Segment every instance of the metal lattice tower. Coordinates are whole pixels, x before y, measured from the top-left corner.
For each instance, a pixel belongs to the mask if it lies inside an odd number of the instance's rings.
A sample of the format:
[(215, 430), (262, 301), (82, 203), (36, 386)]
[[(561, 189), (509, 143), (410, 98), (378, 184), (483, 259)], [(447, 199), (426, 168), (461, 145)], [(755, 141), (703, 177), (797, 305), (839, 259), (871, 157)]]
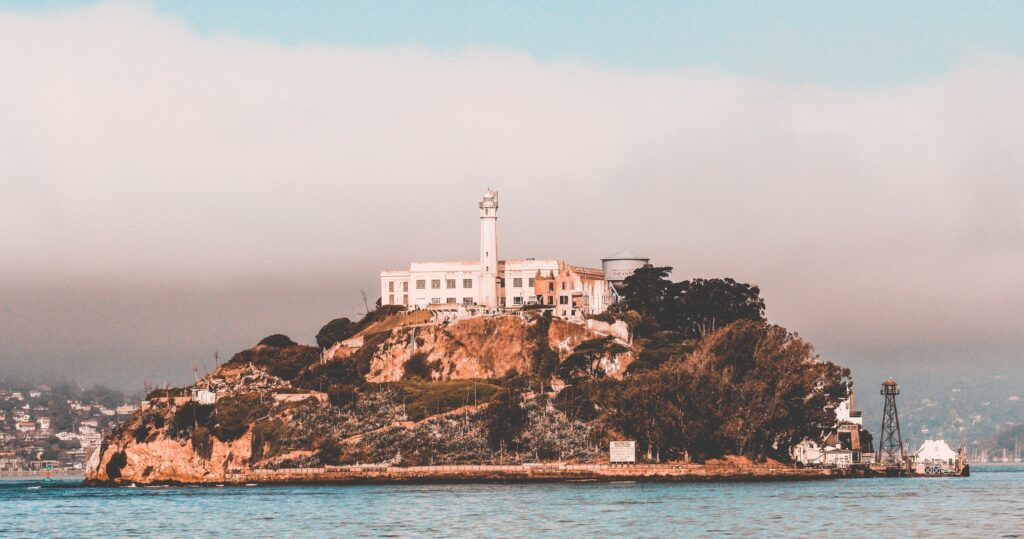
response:
[(903, 443), (901, 437), (896, 401), (896, 397), (899, 393), (899, 385), (890, 377), (882, 384), (881, 393), (885, 398), (878, 457), (878, 462), (890, 466), (903, 466)]

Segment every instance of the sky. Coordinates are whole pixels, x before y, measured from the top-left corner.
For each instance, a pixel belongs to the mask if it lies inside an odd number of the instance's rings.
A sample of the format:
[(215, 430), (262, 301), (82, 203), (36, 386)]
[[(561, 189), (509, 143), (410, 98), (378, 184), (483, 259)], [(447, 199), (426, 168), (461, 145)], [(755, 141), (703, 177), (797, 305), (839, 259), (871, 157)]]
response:
[(972, 368), (1016, 373), (1024, 348), (1024, 126), (1024, 6), (1018, 3), (590, 2), (545, 3), (453, 2), (0, 2), (0, 374), (55, 376), (125, 388), (189, 381), (193, 364), (204, 370), (277, 331), (307, 344), (327, 320), (363, 311), (360, 289), (376, 300), (377, 272), (416, 260), (473, 258), (478, 241), (477, 202), (487, 186), (500, 191), (499, 243), (502, 257), (550, 257), (597, 267), (602, 256), (626, 247), (675, 268), (675, 279), (728, 276), (761, 286), (769, 318), (812, 341), (823, 358), (854, 368), (854, 379), (873, 386), (880, 375), (948, 377)]

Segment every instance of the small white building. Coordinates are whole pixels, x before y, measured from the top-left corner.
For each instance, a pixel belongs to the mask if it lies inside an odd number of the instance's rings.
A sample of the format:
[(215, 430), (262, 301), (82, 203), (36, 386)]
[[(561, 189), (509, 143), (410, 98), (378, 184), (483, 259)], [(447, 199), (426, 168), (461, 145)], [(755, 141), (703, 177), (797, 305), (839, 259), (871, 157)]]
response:
[(40, 430), (50, 430), (50, 417), (40, 417), (36, 419)]
[(20, 432), (32, 432), (36, 430), (36, 423), (29, 421), (18, 421), (15, 425), (16, 430)]
[(847, 449), (829, 448), (824, 451), (824, 464), (827, 466), (832, 466), (838, 468), (849, 468), (854, 462), (854, 455), (853, 451)]
[(808, 466), (819, 465), (824, 465), (824, 449), (816, 442), (812, 440), (804, 440), (792, 448), (792, 456), (795, 462)]
[(212, 405), (216, 403), (217, 396), (215, 392), (205, 388), (194, 388), (191, 389), (191, 396), (193, 401), (201, 405)]
[(131, 404), (123, 404), (116, 407), (115, 411), (117, 415), (129, 415), (133, 414), (137, 409), (138, 411), (138, 406)]

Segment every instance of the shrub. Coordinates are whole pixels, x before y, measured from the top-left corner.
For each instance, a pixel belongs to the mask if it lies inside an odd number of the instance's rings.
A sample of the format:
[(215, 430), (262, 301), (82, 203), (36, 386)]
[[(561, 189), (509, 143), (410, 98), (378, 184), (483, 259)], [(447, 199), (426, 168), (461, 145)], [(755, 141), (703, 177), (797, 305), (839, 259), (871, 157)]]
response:
[(296, 346), (297, 344), (284, 334), (273, 334), (262, 339), (258, 344), (258, 346), (262, 345), (271, 347), (282, 348)]
[(148, 426), (146, 422), (142, 422), (135, 430), (133, 434), (135, 439), (136, 443), (143, 443), (149, 435), (149, 430)]
[(121, 471), (127, 463), (127, 457), (124, 451), (115, 452), (108, 461), (105, 469), (109, 480), (113, 481), (117, 479), (121, 476)]
[(236, 354), (232, 358), (229, 363), (243, 365), (251, 363), (255, 366), (262, 367), (271, 374), (285, 380), (293, 380), (306, 369), (316, 364), (320, 358), (320, 350), (315, 347), (292, 344), (282, 347), (274, 346), (245, 350)]
[(415, 353), (405, 363), (403, 367), (404, 371), (403, 380), (417, 379), (427, 381), (431, 380), (432, 365), (428, 364), (427, 359), (427, 354), (423, 353)]
[(205, 460), (209, 460), (212, 455), (213, 445), (213, 441), (211, 437), (210, 432), (206, 427), (198, 427), (192, 434), (192, 438), (191, 438), (193, 450), (201, 457)]
[(266, 407), (261, 405), (256, 400), (247, 399), (242, 396), (231, 396), (218, 400), (215, 406), (216, 414), (216, 423), (211, 431), (221, 442), (231, 442), (243, 436), (248, 429), (252, 418), (266, 411)]
[(341, 445), (338, 441), (328, 437), (323, 437), (317, 440), (318, 454), (318, 458), (322, 464), (338, 464), (342, 453), (342, 449)]
[(347, 318), (337, 318), (329, 322), (320, 329), (316, 336), (316, 343), (323, 349), (329, 348), (336, 343), (344, 341), (356, 333), (356, 324)]
[(200, 405), (193, 401), (189, 401), (177, 409), (171, 420), (168, 430), (169, 435), (182, 439), (186, 438), (197, 426), (204, 427), (210, 427), (212, 424), (212, 414), (214, 407), (210, 405)]
[(272, 420), (262, 420), (253, 425), (251, 444), (251, 457), (254, 461), (270, 457), (278, 454), (283, 442), (288, 434), (288, 430), (283, 422), (277, 418)]

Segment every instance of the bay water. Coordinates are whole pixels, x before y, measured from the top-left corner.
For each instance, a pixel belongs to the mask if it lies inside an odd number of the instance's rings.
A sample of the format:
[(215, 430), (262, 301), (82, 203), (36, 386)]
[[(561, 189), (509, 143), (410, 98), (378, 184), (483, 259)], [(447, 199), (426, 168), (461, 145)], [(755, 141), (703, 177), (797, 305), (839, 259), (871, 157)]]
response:
[(38, 478), (0, 480), (0, 537), (349, 537), (353, 536), (594, 537), (807, 536), (825, 535), (840, 537), (919, 536), (1024, 537), (1024, 465), (976, 466), (970, 478), (890, 478), (781, 482), (697, 483), (581, 483), (359, 486), (236, 486), (107, 488), (85, 487), (77, 479), (60, 479), (46, 484)]

